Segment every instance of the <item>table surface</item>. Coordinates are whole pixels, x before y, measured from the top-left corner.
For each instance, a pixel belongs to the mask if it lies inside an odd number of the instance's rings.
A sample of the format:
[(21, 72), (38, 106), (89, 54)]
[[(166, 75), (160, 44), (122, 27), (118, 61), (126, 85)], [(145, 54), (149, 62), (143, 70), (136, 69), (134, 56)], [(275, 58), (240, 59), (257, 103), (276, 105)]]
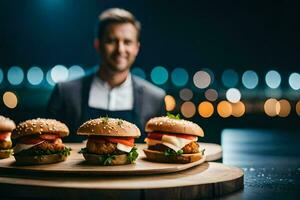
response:
[(234, 193), (224, 196), (219, 199), (298, 199), (300, 194), (300, 147), (299, 143), (300, 135), (296, 130), (293, 132), (288, 131), (270, 130), (244, 129), (226, 129), (222, 131), (221, 138), (221, 142), (223, 150), (223, 163), (227, 165), (235, 166), (243, 169), (245, 174), (244, 177), (244, 189)]
[[(128, 176), (124, 174), (107, 176), (103, 174), (104, 167), (98, 166), (85, 166), (80, 170), (84, 170), (85, 173), (68, 173), (58, 173), (58, 168), (64, 171), (78, 169), (70, 162), (71, 168), (68, 168), (68, 161), (78, 161), (82, 162), (83, 159), (81, 155), (76, 153), (83, 144), (66, 144), (74, 150), (73, 154), (64, 162), (56, 164), (44, 166), (14, 166), (7, 163), (13, 163), (13, 158), (4, 160), (0, 163), (1, 165), (0, 189), (3, 197), (12, 198), (45, 198), (45, 196), (50, 198), (73, 198), (80, 199), (84, 197), (90, 197), (91, 190), (95, 197), (107, 197), (119, 199), (119, 197), (123, 199), (153, 199), (153, 197), (163, 199), (182, 199), (182, 197), (189, 199), (196, 197), (220, 196), (241, 189), (243, 185), (243, 171), (239, 168), (224, 165), (220, 163), (207, 162), (187, 170), (180, 171), (175, 173)], [(201, 147), (206, 149), (206, 155), (212, 159), (219, 159), (222, 153), (219, 145), (206, 143), (200, 143)], [(165, 168), (169, 168), (175, 165), (180, 168), (190, 164), (181, 165), (153, 163), (149, 162), (150, 166), (164, 165)], [(86, 172), (87, 169), (94, 171), (100, 170), (102, 173), (91, 174)], [(138, 147), (143, 158), (142, 149), (147, 147), (143, 144), (139, 144)], [(114, 168), (110, 167), (104, 170), (117, 170)], [(25, 192), (31, 190), (30, 194)], [(120, 197), (119, 193), (122, 192)]]
[(223, 163), (226, 164), (242, 168), (245, 174), (244, 179), (244, 189), (240, 191), (222, 198), (223, 199), (299, 199), (300, 191), (300, 144), (299, 146), (300, 135), (298, 131), (291, 132), (275, 130), (236, 129), (226, 129), (222, 131), (221, 137), (223, 152)]

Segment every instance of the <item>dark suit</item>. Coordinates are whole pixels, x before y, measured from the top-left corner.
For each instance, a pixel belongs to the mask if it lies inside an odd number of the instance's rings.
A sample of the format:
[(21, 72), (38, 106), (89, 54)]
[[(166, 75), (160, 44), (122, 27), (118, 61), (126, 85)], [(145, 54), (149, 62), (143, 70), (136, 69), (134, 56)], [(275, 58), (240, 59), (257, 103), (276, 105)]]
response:
[[(88, 104), (89, 94), (90, 89), (94, 74), (79, 79), (67, 82), (57, 84), (54, 89), (49, 101), (47, 109), (47, 113), (49, 118), (53, 118), (61, 121), (67, 124), (71, 132), (66, 141), (80, 141), (85, 138), (80, 137), (76, 135), (77, 128), (84, 122), (88, 120), (86, 113), (86, 108)], [(132, 80), (134, 99), (134, 103), (133, 110), (135, 114), (135, 122), (142, 132), (148, 119), (155, 116), (159, 116), (163, 115), (165, 111), (164, 104), (164, 100), (165, 92), (161, 89), (146, 81), (136, 76), (132, 75)], [(142, 136), (143, 139), (146, 136)]]

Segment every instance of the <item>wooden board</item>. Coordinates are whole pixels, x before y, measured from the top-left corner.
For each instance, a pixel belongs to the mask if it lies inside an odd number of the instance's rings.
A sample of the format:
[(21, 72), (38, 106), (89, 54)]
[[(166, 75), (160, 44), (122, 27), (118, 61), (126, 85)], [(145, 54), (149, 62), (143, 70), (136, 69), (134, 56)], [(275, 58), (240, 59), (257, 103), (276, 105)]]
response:
[(200, 143), (200, 147), (205, 149), (205, 156), (200, 160), (192, 163), (184, 164), (174, 164), (156, 163), (145, 160), (145, 156), (142, 150), (147, 147), (143, 144), (137, 144), (138, 149), (139, 153), (139, 158), (136, 162), (136, 164), (125, 165), (115, 166), (106, 166), (90, 165), (86, 163), (81, 154), (77, 153), (80, 149), (86, 145), (82, 144), (68, 144), (66, 145), (72, 148), (72, 153), (65, 162), (44, 165), (26, 166), (19, 166), (15, 165), (14, 157), (6, 159), (0, 161), (0, 170), (4, 170), (21, 173), (33, 172), (40, 173), (47, 173), (78, 174), (107, 175), (124, 175), (147, 174), (157, 174), (175, 172), (184, 170), (195, 166), (205, 162), (205, 157), (208, 157), (210, 160), (214, 158), (218, 158), (221, 149), (219, 145), (211, 144)]
[(222, 147), (220, 145), (212, 143), (199, 143), (201, 149), (205, 149), (206, 161), (214, 161), (218, 160), (222, 158)]
[[(25, 176), (5, 175), (2, 174), (0, 178), (0, 193), (9, 196), (35, 198), (48, 196), (46, 197), (50, 199), (55, 198), (66, 198), (79, 199), (83, 198), (94, 199), (172, 199), (197, 199), (203, 197), (215, 197), (230, 193), (243, 188), (243, 178), (244, 174), (242, 170), (238, 168), (224, 165), (225, 164), (210, 162), (206, 162), (195, 167), (180, 172), (156, 175), (119, 176), (115, 177), (107, 176), (66, 176), (57, 176), (37, 177), (30, 175)], [(10, 194), (4, 191), (12, 191)]]

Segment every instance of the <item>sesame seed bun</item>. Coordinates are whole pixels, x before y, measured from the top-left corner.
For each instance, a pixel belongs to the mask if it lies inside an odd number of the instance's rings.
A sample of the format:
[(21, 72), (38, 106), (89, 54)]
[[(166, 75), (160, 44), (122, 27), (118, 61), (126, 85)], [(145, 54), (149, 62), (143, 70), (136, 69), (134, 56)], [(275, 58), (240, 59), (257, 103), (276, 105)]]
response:
[(0, 150), (0, 159), (4, 159), (10, 157), (12, 154), (13, 150), (11, 149), (3, 149), (5, 150)]
[(13, 130), (12, 135), (12, 139), (16, 139), (20, 137), (31, 135), (51, 134), (58, 135), (61, 137), (64, 137), (69, 135), (69, 130), (67, 126), (63, 123), (53, 119), (48, 119), (36, 118), (38, 119), (33, 119), (25, 121), (17, 125), (16, 129)]
[(147, 160), (155, 162), (170, 163), (180, 163), (184, 164), (185, 163), (189, 163), (194, 162), (199, 160), (203, 157), (201, 151), (200, 153), (188, 154), (184, 154), (171, 156), (167, 156), (162, 152), (153, 150), (145, 149), (143, 150), (146, 156)]
[[(113, 166), (116, 165), (121, 165), (130, 164), (130, 161), (128, 159), (128, 155), (126, 154), (122, 154), (120, 155), (115, 155), (115, 157), (111, 162), (109, 165)], [(102, 155), (93, 154), (83, 153), (83, 155), (86, 161), (91, 164), (102, 165), (103, 165), (102, 161), (98, 158)]]
[(150, 119), (146, 124), (145, 131), (148, 132), (160, 131), (169, 133), (184, 134), (199, 136), (203, 137), (204, 133), (201, 127), (193, 122), (181, 119), (174, 119), (167, 117), (157, 117)]
[(1, 115), (0, 116), (0, 131), (3, 132), (7, 131), (11, 132), (16, 126), (14, 122), (13, 120), (12, 122), (12, 120)]
[(88, 121), (83, 124), (78, 128), (77, 133), (79, 135), (93, 135), (104, 136), (125, 137), (131, 137), (138, 138), (141, 134), (139, 129), (136, 125), (124, 120), (112, 118), (96, 118), (98, 119), (93, 119)]
[(47, 164), (61, 162), (66, 160), (67, 158), (67, 156), (66, 155), (58, 154), (50, 154), (52, 155), (48, 155), (30, 156), (22, 156), (14, 155), (16, 162), (19, 165), (34, 165)]

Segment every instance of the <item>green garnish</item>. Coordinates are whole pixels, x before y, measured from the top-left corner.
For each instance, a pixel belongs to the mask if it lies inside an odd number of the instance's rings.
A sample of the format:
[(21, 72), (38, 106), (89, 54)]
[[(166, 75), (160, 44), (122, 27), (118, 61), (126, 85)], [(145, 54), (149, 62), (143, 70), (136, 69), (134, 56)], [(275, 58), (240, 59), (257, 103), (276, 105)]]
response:
[[(99, 163), (103, 165), (111, 165), (113, 160), (115, 159), (117, 155), (113, 154), (101, 155), (93, 154), (99, 156), (98, 159), (99, 159)], [(136, 160), (138, 156), (137, 148), (135, 147), (133, 147), (131, 151), (127, 154), (128, 158), (127, 158), (130, 163), (134, 163), (135, 159)], [(87, 149), (88, 148), (81, 148), (81, 150), (77, 153), (90, 154)]]
[(120, 127), (123, 123), (123, 121), (122, 120), (118, 120), (118, 122), (117, 122)]
[(139, 154), (138, 155), (137, 148), (135, 147), (133, 147), (129, 153), (128, 156), (128, 160), (130, 163), (134, 163), (134, 162), (137, 158)]
[(18, 153), (17, 154), (17, 155), (30, 156), (36, 156), (45, 155), (58, 154), (66, 156), (69, 156), (70, 155), (70, 151), (73, 149), (66, 147), (62, 150), (48, 150), (36, 149), (32, 149), (24, 150)]
[(204, 155), (205, 149), (204, 148), (201, 152), (203, 156)]
[(78, 153), (84, 154), (82, 153), (88, 153), (87, 148), (81, 148), (81, 149)]
[(171, 149), (167, 149), (164, 151), (164, 155), (167, 156), (175, 156), (183, 154), (183, 150), (178, 150), (177, 152)]
[(111, 155), (109, 154), (105, 156), (102, 156), (103, 165), (111, 165), (112, 161), (116, 158), (116, 155)]
[(102, 123), (106, 124), (107, 123), (108, 123), (109, 118), (107, 114), (106, 117), (101, 117), (102, 121)]
[(167, 113), (167, 117), (171, 119), (175, 119), (180, 120), (180, 114), (175, 115), (168, 112)]

